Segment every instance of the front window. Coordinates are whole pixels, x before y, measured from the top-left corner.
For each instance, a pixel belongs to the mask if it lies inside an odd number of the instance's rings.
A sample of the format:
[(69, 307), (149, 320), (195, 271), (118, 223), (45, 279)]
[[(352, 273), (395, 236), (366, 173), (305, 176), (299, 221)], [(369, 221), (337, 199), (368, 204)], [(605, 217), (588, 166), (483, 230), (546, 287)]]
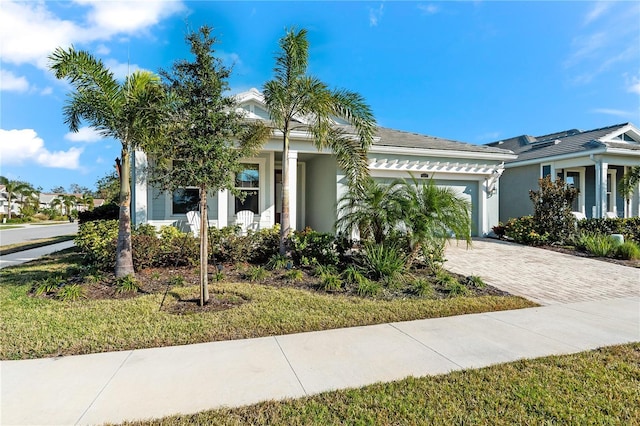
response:
[(259, 189), (260, 185), (259, 178), (259, 168), (258, 164), (243, 164), (243, 170), (236, 174), (235, 183), (236, 189), (237, 189), (244, 194), (244, 201), (237, 197), (235, 197), (235, 213), (244, 210), (250, 210), (255, 214), (259, 214)]
[(196, 188), (181, 188), (174, 191), (172, 195), (172, 212), (174, 215), (179, 214), (185, 214), (189, 211), (199, 211), (199, 190)]

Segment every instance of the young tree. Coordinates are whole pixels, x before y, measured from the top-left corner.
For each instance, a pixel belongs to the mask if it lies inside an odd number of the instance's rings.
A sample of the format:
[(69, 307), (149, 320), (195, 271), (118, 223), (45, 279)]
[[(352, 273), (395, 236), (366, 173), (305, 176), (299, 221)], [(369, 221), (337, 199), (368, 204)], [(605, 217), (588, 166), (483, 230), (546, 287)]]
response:
[(8, 208), (8, 219), (11, 219), (12, 215), (12, 209), (11, 211), (12, 203), (12, 199), (17, 197), (25, 191), (29, 191), (30, 187), (23, 182), (18, 181), (6, 180), (6, 182), (4, 183), (7, 196)]
[(118, 278), (134, 274), (131, 241), (131, 219), (130, 210), (131, 194), (130, 171), (131, 164), (130, 155), (133, 149), (143, 146), (159, 136), (165, 101), (164, 91), (159, 77), (147, 71), (137, 71), (127, 77), (122, 83), (117, 80), (112, 72), (99, 60), (86, 51), (77, 51), (72, 47), (66, 49), (58, 48), (49, 56), (50, 66), (58, 79), (66, 79), (74, 89), (63, 108), (65, 122), (73, 132), (77, 132), (83, 119), (103, 136), (115, 138), (121, 142), (121, 151), (119, 173), (119, 225), (116, 255), (115, 274)]
[(634, 193), (638, 187), (638, 185), (640, 182), (640, 166), (634, 166), (629, 168), (627, 172), (622, 178), (619, 185), (618, 190), (619, 194), (626, 199), (626, 204), (627, 214), (631, 216), (631, 211), (630, 206), (631, 198)]
[[(362, 96), (354, 92), (329, 89), (326, 84), (314, 77), (307, 75), (308, 59), (307, 31), (303, 29), (296, 31), (291, 28), (279, 42), (281, 51), (277, 54), (274, 79), (265, 83), (263, 89), (265, 99), (275, 130), (281, 131), (283, 139), (282, 182), (282, 211), (280, 243), (280, 253), (284, 255), (286, 250), (285, 241), (290, 232), (290, 204), (289, 191), (290, 171), (287, 164), (291, 131), (298, 129), (311, 132), (315, 144), (318, 149), (331, 148), (336, 155), (338, 164), (345, 173), (349, 183), (355, 190), (364, 188), (365, 180), (368, 176), (367, 151), (372, 142), (375, 126), (375, 121), (372, 113)], [(336, 126), (335, 118), (340, 118), (350, 123), (356, 130), (357, 138), (350, 137), (342, 127)]]
[(534, 222), (538, 232), (541, 236), (547, 234), (551, 242), (565, 242), (575, 231), (575, 218), (572, 213), (571, 205), (578, 193), (576, 189), (571, 187), (560, 179), (552, 181), (550, 175), (539, 180), (539, 191), (530, 190), (529, 195), (534, 207)]
[(99, 198), (104, 199), (106, 204), (117, 203), (119, 195), (119, 190), (120, 184), (118, 176), (116, 171), (107, 174), (101, 178), (96, 182), (96, 189), (97, 187), (96, 196)]
[(237, 112), (235, 99), (225, 95), (231, 70), (223, 65), (220, 59), (215, 57), (214, 45), (217, 41), (211, 34), (211, 27), (204, 26), (197, 32), (189, 33), (186, 38), (194, 58), (193, 62), (182, 60), (175, 62), (171, 72), (162, 71), (161, 75), (166, 80), (171, 101), (169, 120), (166, 130), (167, 136), (150, 151), (152, 162), (150, 182), (169, 192), (188, 186), (199, 187), (201, 221), (200, 234), (200, 269), (201, 286), (200, 305), (206, 304), (209, 300), (207, 270), (208, 257), (207, 206), (207, 193), (225, 189), (229, 190), (237, 196), (242, 196), (235, 188), (235, 175), (241, 171), (240, 159), (254, 155), (268, 137), (270, 130), (258, 122), (247, 122), (242, 114)]

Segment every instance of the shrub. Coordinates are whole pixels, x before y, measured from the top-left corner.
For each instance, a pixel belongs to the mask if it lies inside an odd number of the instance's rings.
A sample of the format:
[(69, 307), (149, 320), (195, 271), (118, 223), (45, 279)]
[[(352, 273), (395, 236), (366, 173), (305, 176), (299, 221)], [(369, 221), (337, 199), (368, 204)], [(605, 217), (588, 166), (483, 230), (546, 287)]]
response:
[(64, 285), (57, 291), (56, 296), (59, 299), (63, 301), (73, 301), (87, 297), (85, 295), (84, 288), (77, 284), (71, 284), (69, 285)]
[(472, 275), (466, 278), (467, 280), (467, 284), (474, 287), (481, 289), (487, 288), (486, 287), (486, 285), (480, 276)]
[(161, 245), (160, 240), (156, 237), (143, 234), (138, 236), (134, 234), (132, 237), (132, 246), (133, 262), (136, 270), (147, 268), (158, 265), (160, 263)]
[(269, 275), (268, 271), (264, 268), (260, 266), (250, 266), (245, 273), (245, 277), (251, 282), (257, 282), (265, 280)]
[(626, 241), (633, 241), (640, 244), (640, 217), (635, 217), (631, 218), (601, 218), (603, 219), (594, 218), (583, 220), (578, 222), (578, 230), (584, 232), (607, 234), (622, 234)]
[(277, 254), (273, 254), (267, 263), (267, 267), (272, 270), (285, 269), (289, 263), (290, 261), (285, 255), (281, 255), (276, 253)]
[(36, 296), (37, 296), (54, 294), (63, 283), (62, 277), (58, 275), (55, 276), (46, 278), (41, 281), (37, 283), (33, 286), (32, 290)]
[(321, 284), (322, 288), (326, 291), (336, 291), (340, 290), (342, 286), (342, 282), (340, 278), (337, 274), (326, 274), (321, 276)]
[(541, 245), (547, 243), (547, 235), (542, 235), (537, 232), (533, 216), (525, 216), (518, 218), (510, 218), (505, 225), (505, 232), (507, 236), (517, 243), (529, 245)]
[(200, 246), (199, 239), (193, 236), (190, 232), (185, 233), (174, 227), (170, 226), (162, 226), (160, 231), (158, 260), (154, 263), (158, 266), (191, 266), (199, 263), (199, 250)]
[(363, 276), (363, 279), (357, 283), (357, 293), (361, 296), (368, 296), (373, 297), (377, 296), (380, 292), (382, 288), (381, 284), (375, 281), (372, 281)]
[(435, 290), (432, 285), (429, 281), (423, 278), (417, 278), (411, 282), (411, 287), (414, 293), (422, 297), (433, 297), (435, 294)]
[(564, 181), (557, 179), (552, 181), (550, 175), (542, 179), (539, 179), (539, 191), (529, 191), (529, 197), (533, 203), (534, 211), (533, 220), (535, 225), (534, 228), (537, 233), (541, 235), (546, 235), (550, 242), (564, 242), (570, 238), (575, 232), (575, 218), (572, 213), (571, 205), (573, 201), (577, 196), (577, 189), (568, 186)]
[(304, 277), (302, 271), (296, 269), (292, 269), (287, 271), (286, 271), (283, 276), (284, 280), (288, 282), (302, 282)]
[(288, 242), (291, 252), (293, 260), (300, 265), (303, 257), (307, 258), (308, 262), (313, 263), (315, 259), (318, 264), (335, 265), (339, 262), (339, 256), (335, 242), (335, 236), (330, 233), (321, 233), (313, 230), (307, 227), (302, 231), (294, 231), (289, 238)]
[(627, 260), (632, 259), (640, 259), (640, 246), (632, 241), (626, 241), (620, 245), (616, 247), (615, 252), (616, 257)]
[(578, 249), (586, 251), (596, 256), (603, 257), (610, 257), (615, 253), (616, 247), (616, 242), (611, 236), (597, 233), (586, 232), (582, 232), (576, 240), (576, 246)]
[(94, 210), (79, 212), (78, 215), (78, 220), (80, 224), (94, 221), (109, 220), (118, 220), (120, 207), (116, 204), (104, 204), (106, 205), (99, 206), (93, 209)]
[(140, 288), (138, 283), (134, 276), (130, 275), (125, 276), (117, 279), (115, 285), (116, 289), (116, 293), (138, 292)]
[(83, 252), (86, 260), (94, 264), (98, 269), (105, 270), (112, 268), (115, 264), (115, 257), (118, 232), (118, 220), (100, 220), (82, 223), (79, 228), (75, 241), (76, 246)]
[(261, 229), (255, 232), (250, 231), (248, 235), (252, 249), (247, 260), (253, 263), (261, 264), (266, 262), (279, 252), (279, 239), (280, 229), (279, 224), (271, 228)]
[(360, 262), (363, 270), (368, 277), (377, 281), (382, 279), (389, 280), (393, 279), (406, 270), (406, 255), (394, 245), (385, 244), (365, 243), (362, 252)]
[(333, 265), (317, 265), (314, 270), (314, 275), (321, 278), (327, 275), (333, 275), (337, 274), (337, 270), (335, 266)]

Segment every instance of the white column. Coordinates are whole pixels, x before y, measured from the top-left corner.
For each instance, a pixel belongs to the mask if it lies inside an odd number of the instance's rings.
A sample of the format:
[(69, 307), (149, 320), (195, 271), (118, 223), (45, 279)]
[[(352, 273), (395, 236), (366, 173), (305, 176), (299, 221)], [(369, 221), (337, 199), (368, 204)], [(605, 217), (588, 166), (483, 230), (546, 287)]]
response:
[(606, 214), (607, 208), (606, 204), (607, 176), (608, 164), (601, 159), (599, 159), (596, 163), (596, 214), (598, 218), (604, 218)]
[(217, 213), (218, 219), (217, 224), (218, 222), (218, 228), (222, 228), (228, 225), (228, 198), (229, 198), (228, 194), (228, 190), (220, 190), (217, 195), (218, 195), (218, 209)]
[(134, 225), (139, 225), (148, 222), (149, 207), (147, 201), (148, 184), (147, 179), (147, 170), (148, 163), (146, 154), (143, 151), (137, 150), (132, 154), (133, 160), (132, 187), (132, 217)]
[(297, 164), (298, 152), (290, 149), (287, 160), (287, 165), (289, 176), (289, 206), (290, 228), (291, 231), (296, 230), (297, 220), (297, 181), (298, 177), (297, 172)]

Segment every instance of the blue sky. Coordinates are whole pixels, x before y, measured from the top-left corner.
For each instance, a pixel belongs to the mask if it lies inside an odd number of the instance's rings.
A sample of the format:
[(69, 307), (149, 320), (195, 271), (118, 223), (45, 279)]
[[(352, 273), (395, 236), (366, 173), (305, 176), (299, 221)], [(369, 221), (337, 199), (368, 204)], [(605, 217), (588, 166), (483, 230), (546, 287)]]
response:
[(477, 144), (524, 134), (539, 135), (572, 128), (591, 129), (628, 121), (640, 126), (640, 2), (501, 2), (485, 1), (463, 2), (338, 2), (92, 1), (88, 0), (15, 2), (4, 0), (0, 3), (0, 175), (26, 181), (45, 190), (74, 183), (91, 188), (99, 178), (111, 171), (120, 146), (119, 141), (100, 139), (88, 127), (73, 135), (64, 124), (61, 111), (70, 86), (55, 79), (47, 69), (47, 56), (58, 46), (84, 48), (102, 59), (120, 77), (129, 70), (170, 68), (174, 60), (190, 58), (184, 39), (187, 30), (210, 24), (219, 40), (217, 55), (235, 68), (230, 83), (234, 92), (260, 87), (271, 77), (278, 39), (292, 26), (308, 29), (310, 45), (310, 72), (332, 86), (357, 91), (365, 97), (382, 126)]

